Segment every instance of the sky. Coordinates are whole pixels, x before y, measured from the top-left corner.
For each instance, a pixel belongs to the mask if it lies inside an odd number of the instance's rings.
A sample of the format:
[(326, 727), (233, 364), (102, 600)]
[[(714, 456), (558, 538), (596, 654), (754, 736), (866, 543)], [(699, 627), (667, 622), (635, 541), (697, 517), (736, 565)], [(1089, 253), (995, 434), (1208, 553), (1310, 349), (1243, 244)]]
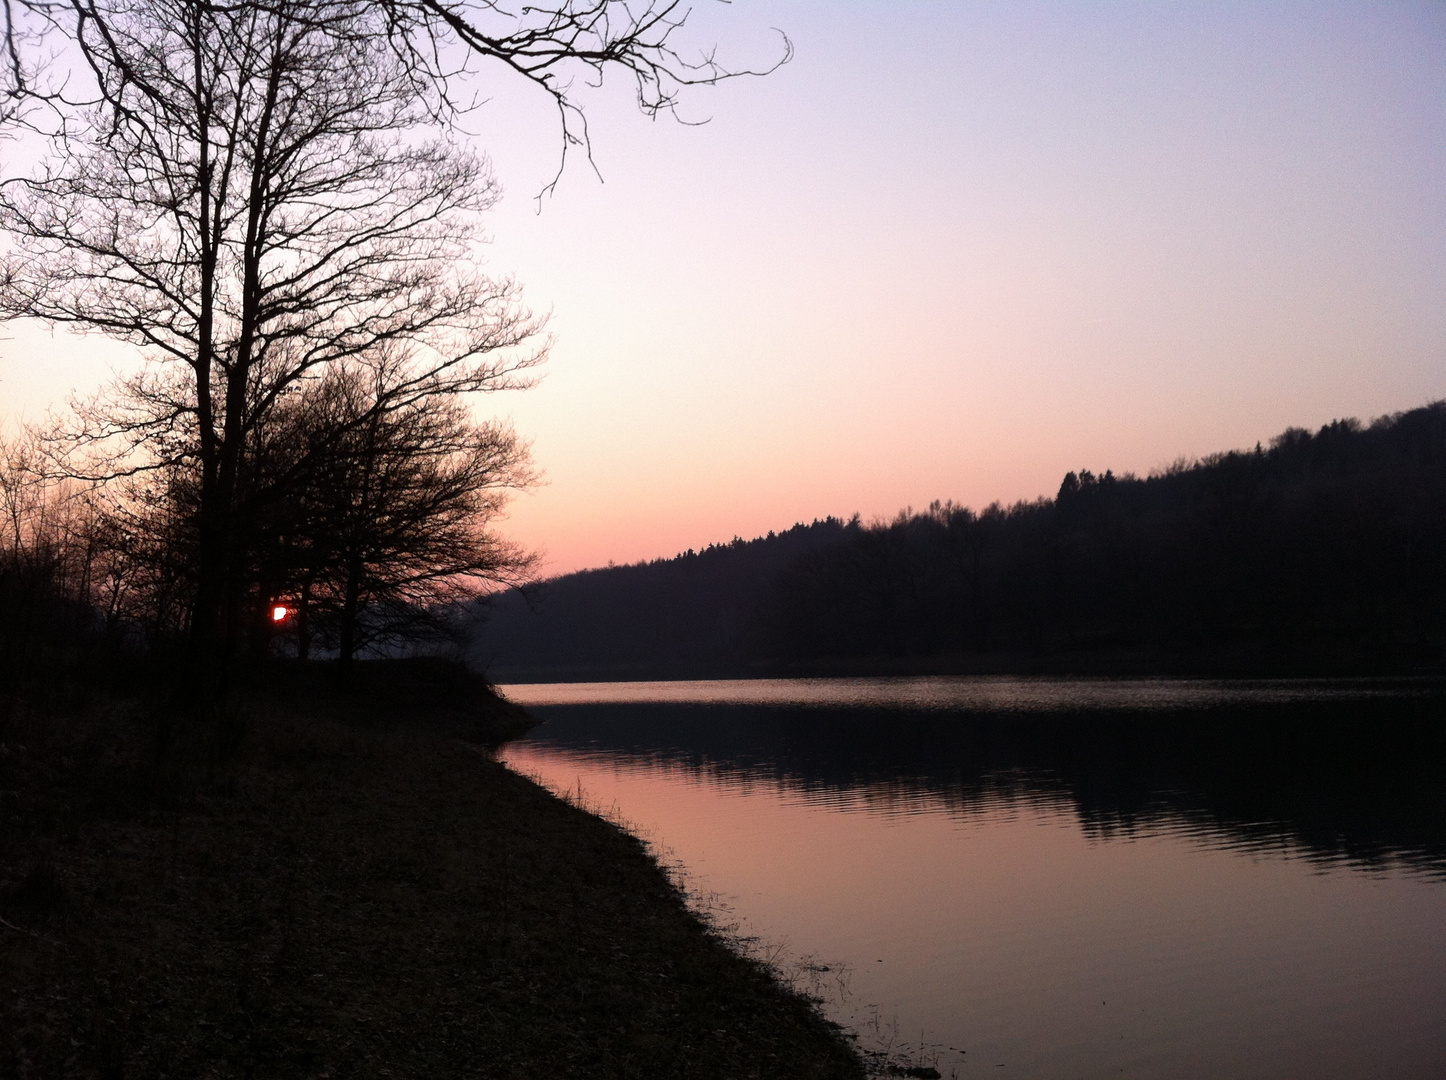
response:
[[(829, 515), (883, 517), (942, 498), (977, 507), (1052, 494), (1070, 468), (1140, 472), (1347, 416), (1370, 418), (1446, 397), (1446, 3), (942, 2), (699, 2), (678, 42), (687, 50), (717, 45), (722, 62), (758, 66), (779, 55), (784, 30), (796, 55), (776, 72), (686, 94), (680, 123), (640, 116), (622, 79), (580, 92), (588, 113), (595, 169), (575, 155), (552, 194), (536, 198), (557, 167), (559, 130), (542, 96), (483, 67), (475, 83), (490, 99), (469, 121), (506, 194), (487, 222), (491, 269), (517, 277), (533, 310), (550, 314), (551, 356), (535, 389), (482, 399), (478, 413), (512, 419), (547, 480), (515, 500), (501, 531), (543, 554), (546, 573), (654, 558)], [(29, 418), (132, 361), (123, 347), (18, 323), (1, 329), (0, 415)]]

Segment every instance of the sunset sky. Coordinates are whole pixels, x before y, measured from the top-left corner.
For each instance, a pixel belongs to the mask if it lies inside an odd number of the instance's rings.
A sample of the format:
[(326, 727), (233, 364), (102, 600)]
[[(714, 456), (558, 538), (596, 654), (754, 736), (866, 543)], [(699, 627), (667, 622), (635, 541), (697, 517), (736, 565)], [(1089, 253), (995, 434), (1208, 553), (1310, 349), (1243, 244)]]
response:
[[(1341, 416), (1371, 417), (1446, 397), (1446, 4), (1421, 3), (738, 3), (699, 3), (680, 44), (719, 45), (723, 61), (760, 65), (779, 52), (778, 26), (794, 41), (796, 59), (768, 78), (739, 80), (684, 98), (685, 125), (640, 117), (621, 79), (586, 95), (598, 175), (574, 157), (553, 195), (534, 200), (556, 166), (558, 131), (545, 101), (494, 72), (496, 95), (470, 122), (507, 192), (491, 221), (490, 266), (519, 278), (532, 308), (552, 312), (553, 354), (538, 388), (479, 402), (530, 438), (548, 483), (516, 501), (504, 530), (546, 554), (548, 572), (655, 557), (832, 514), (886, 515), (939, 498), (977, 505), (1053, 493), (1068, 468), (1147, 472), (1176, 458), (1256, 443), (1291, 425), (1312, 427)], [(125, 350), (24, 325), (0, 329), (0, 412), (34, 418), (69, 391), (97, 384)]]

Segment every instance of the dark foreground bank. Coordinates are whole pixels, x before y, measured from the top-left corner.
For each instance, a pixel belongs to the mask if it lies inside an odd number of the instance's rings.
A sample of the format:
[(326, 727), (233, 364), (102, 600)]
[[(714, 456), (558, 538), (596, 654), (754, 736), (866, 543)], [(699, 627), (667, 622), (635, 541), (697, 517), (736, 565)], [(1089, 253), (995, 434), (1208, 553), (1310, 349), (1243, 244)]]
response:
[(93, 700), (10, 717), (0, 756), (0, 1077), (849, 1077), (863, 1075), (856, 1054), (808, 1003), (705, 929), (638, 840), (496, 765), (480, 745), (519, 721), (500, 703), (495, 710), (432, 708), (426, 724), (394, 722), (385, 687), (372, 689), (379, 706), (366, 720), (339, 717), (337, 705), (303, 709), (277, 692), (200, 724), (164, 721), (157, 709)]

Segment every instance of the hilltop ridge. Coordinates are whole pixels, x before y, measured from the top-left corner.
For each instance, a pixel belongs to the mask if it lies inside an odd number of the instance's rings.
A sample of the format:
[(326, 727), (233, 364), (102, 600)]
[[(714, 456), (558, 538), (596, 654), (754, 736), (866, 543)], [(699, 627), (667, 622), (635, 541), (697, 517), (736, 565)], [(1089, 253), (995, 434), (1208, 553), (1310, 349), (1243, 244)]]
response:
[(1291, 427), (1265, 444), (1177, 464), (1146, 477), (1085, 469), (1066, 473), (1055, 496), (975, 510), (946, 501), (878, 523), (827, 518), (755, 539), (734, 541), (650, 562), (575, 572), (493, 600), (479, 619), (468, 658), (497, 681), (895, 672), (1018, 671), (1257, 674), (1335, 674), (1435, 670), (1446, 655), (1446, 401), (1371, 421), (1337, 420), (1313, 432)]

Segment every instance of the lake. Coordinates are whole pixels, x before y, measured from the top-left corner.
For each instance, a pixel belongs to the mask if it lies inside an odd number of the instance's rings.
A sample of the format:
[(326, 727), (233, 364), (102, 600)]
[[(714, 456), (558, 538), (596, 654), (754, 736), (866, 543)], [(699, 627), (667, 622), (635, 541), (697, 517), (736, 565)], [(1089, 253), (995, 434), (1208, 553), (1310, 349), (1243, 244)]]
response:
[(681, 872), (698, 905), (811, 987), (881, 1061), (934, 1067), (944, 1076), (1230, 1078), (1446, 1076), (1446, 693), (1426, 680), (1268, 681), (935, 678), (513, 685), (501, 691), (547, 722), (500, 752), (510, 766), (629, 826)]

